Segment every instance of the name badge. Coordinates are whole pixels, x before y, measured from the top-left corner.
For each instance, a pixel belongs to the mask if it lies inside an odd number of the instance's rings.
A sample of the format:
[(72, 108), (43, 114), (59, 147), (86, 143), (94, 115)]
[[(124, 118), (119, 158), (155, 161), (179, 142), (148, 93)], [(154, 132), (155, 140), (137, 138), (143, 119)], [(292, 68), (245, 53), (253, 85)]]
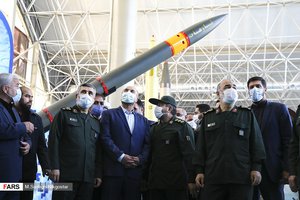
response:
[(68, 120), (75, 122), (77, 122), (77, 119), (75, 118), (71, 118)]
[(244, 130), (240, 129), (239, 132), (239, 136), (244, 136)]
[(211, 123), (210, 122), (207, 126), (207, 127), (211, 127), (215, 126), (215, 122)]
[(186, 136), (186, 140), (189, 141), (190, 141), (190, 136)]

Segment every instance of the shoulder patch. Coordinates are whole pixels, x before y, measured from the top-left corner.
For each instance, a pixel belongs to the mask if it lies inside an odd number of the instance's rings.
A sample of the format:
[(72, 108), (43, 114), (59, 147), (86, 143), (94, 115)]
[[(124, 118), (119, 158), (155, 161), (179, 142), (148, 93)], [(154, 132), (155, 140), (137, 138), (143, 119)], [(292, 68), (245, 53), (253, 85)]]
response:
[(216, 108), (211, 108), (211, 109), (203, 113), (204, 115), (211, 112), (216, 111)]
[(150, 127), (154, 126), (159, 124), (159, 121), (157, 121), (151, 124), (150, 123)]
[(177, 118), (176, 119), (175, 117), (174, 122), (181, 123), (181, 124), (185, 123), (185, 121), (181, 119)]
[(94, 119), (99, 120), (97, 117), (89, 113), (90, 117)]
[(64, 107), (60, 109), (63, 109), (61, 110), (67, 111), (71, 111), (73, 109), (70, 107)]
[(238, 106), (237, 108), (240, 109), (247, 110), (251, 111), (251, 108), (249, 107)]

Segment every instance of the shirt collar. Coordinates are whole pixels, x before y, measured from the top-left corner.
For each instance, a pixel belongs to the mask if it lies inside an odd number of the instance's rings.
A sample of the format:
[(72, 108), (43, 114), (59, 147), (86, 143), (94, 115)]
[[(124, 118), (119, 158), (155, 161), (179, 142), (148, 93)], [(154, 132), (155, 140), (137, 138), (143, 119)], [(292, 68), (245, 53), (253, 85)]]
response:
[(134, 114), (134, 113), (133, 109), (132, 111), (129, 111), (121, 106), (122, 109), (124, 113), (129, 115), (130, 114)]
[(0, 97), (0, 102), (6, 107), (13, 107), (14, 103), (12, 100), (10, 103), (8, 103), (2, 99)]
[(266, 105), (267, 101), (268, 100), (264, 99), (256, 103), (254, 103), (252, 104), (252, 108), (263, 107)]

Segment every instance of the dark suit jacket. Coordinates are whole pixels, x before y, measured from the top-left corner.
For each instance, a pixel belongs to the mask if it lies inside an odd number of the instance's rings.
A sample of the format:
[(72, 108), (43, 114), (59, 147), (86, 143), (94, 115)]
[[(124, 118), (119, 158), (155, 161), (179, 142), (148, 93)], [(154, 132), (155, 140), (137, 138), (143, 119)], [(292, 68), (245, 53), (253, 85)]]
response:
[(20, 151), (20, 141), (27, 141), (31, 145), (30, 139), (26, 132), (26, 128), (24, 124), (21, 120), (15, 108), (13, 108), (13, 112), (15, 116), (17, 122), (15, 123), (13, 119), (6, 108), (5, 108), (0, 101), (0, 164), (0, 182), (17, 182), (21, 180), (22, 176), (22, 155)]
[(299, 179), (300, 173), (300, 164), (299, 160), (300, 156), (300, 147), (299, 143), (300, 131), (300, 105), (299, 105), (296, 112), (296, 115), (293, 122), (293, 134), (290, 142), (289, 153), (289, 166), (290, 172), (289, 170), (290, 175), (296, 175), (297, 177), (297, 181), (298, 187), (300, 184), (300, 177)]
[(277, 182), (282, 178), (282, 174), (283, 170), (288, 171), (288, 155), (289, 141), (292, 134), (292, 122), (287, 108), (284, 104), (273, 102), (267, 101), (266, 105), (264, 109), (261, 126), (261, 130), (266, 152), (267, 155), (264, 163), (268, 174), (272, 181)]
[(134, 117), (135, 121), (134, 126), (133, 133), (131, 134), (125, 115), (121, 107), (116, 108), (107, 110), (102, 113), (101, 122), (100, 124), (101, 128), (100, 140), (104, 150), (103, 155), (103, 176), (125, 176), (125, 172), (128, 177), (139, 179), (140, 177), (141, 179), (142, 167), (140, 166), (132, 169), (128, 169), (124, 168), (122, 164), (117, 160), (123, 153), (126, 154), (139, 157), (141, 166), (145, 162), (148, 158), (149, 152), (149, 123), (147, 119), (138, 113), (134, 113)]
[(36, 178), (37, 166), (37, 162), (36, 155), (38, 156), (39, 164), (40, 162), (42, 169), (44, 173), (46, 169), (50, 169), (49, 165), (48, 152), (46, 144), (45, 138), (42, 121), (40, 116), (33, 112), (32, 111), (29, 115), (29, 121), (34, 124), (35, 128), (34, 133), (30, 134), (31, 142), (32, 140), (32, 145), (28, 154), (26, 154), (23, 158), (23, 179), (22, 177), (23, 182), (30, 181), (34, 181)]

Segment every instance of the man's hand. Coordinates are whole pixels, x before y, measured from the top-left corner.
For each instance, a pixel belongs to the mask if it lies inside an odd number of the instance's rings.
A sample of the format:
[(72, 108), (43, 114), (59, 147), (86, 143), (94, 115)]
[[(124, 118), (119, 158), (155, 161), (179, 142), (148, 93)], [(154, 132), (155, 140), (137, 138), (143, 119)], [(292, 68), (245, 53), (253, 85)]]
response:
[(250, 176), (252, 185), (254, 186), (258, 185), (261, 181), (261, 175), (259, 171), (251, 171)]
[(47, 169), (43, 170), (43, 176), (50, 176), (51, 170), (50, 169)]
[(195, 183), (188, 183), (188, 186), (189, 194), (193, 197), (191, 198), (196, 199), (198, 195), (199, 191), (199, 190), (196, 185)]
[(280, 181), (280, 182), (284, 184), (288, 184), (289, 174), (289, 172), (285, 171), (282, 172), (282, 177)]
[(30, 146), (29, 143), (21, 141), (20, 142), (21, 146), (20, 149), (23, 155), (24, 155), (28, 154), (30, 150)]
[(102, 182), (101, 178), (95, 178), (94, 188), (96, 188), (100, 186)]
[(197, 174), (197, 175), (195, 179), (195, 180), (197, 187), (204, 187), (204, 174), (200, 173), (201, 174)]
[(25, 121), (27, 122), (23, 122), (26, 128), (27, 133), (32, 133), (34, 130), (34, 126), (31, 122)]
[(132, 156), (133, 161), (134, 159), (135, 166), (138, 166), (140, 162), (139, 157)]
[(137, 166), (137, 164), (135, 162), (134, 157), (126, 154), (125, 155), (122, 160), (121, 163), (127, 168), (133, 168)]
[(289, 176), (288, 180), (291, 191), (296, 192), (298, 191), (297, 182), (297, 177), (294, 175), (290, 175), (292, 176)]
[(52, 170), (51, 171), (50, 176), (49, 176), (52, 181), (55, 182), (59, 182), (60, 174), (60, 170), (56, 169)]

